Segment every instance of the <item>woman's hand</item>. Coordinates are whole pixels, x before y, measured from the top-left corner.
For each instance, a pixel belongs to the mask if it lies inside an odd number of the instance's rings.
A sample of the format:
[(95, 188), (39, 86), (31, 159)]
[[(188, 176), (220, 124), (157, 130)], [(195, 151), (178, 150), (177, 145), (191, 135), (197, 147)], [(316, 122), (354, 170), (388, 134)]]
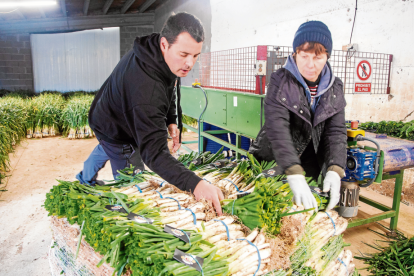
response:
[(304, 176), (300, 174), (295, 174), (293, 175), (288, 175), (287, 178), (289, 184), (292, 191), (294, 195), (293, 197), (293, 201), (298, 205), (303, 205), (305, 209), (309, 209), (314, 208), (315, 213), (316, 212), (318, 211), (318, 206), (315, 198), (312, 193)]
[(323, 185), (323, 192), (329, 192), (330, 190), (330, 198), (329, 203), (325, 210), (328, 210), (333, 209), (338, 203), (340, 199), (340, 193), (341, 179), (338, 173), (334, 171), (328, 171), (326, 174)]

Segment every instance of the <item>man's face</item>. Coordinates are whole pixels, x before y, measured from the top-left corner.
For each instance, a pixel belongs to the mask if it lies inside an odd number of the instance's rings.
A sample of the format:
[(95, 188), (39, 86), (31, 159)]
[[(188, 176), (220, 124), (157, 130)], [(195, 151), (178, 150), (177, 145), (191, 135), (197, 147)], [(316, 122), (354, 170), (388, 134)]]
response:
[(304, 78), (310, 81), (315, 81), (317, 80), (319, 75), (324, 67), (327, 61), (327, 54), (323, 53), (319, 55), (317, 55), (313, 52), (299, 51), (300, 52), (296, 54), (296, 63), (298, 67), (299, 71)]
[(193, 39), (189, 33), (184, 32), (177, 36), (177, 41), (173, 44), (169, 44), (165, 37), (161, 38), (160, 46), (165, 60), (171, 71), (174, 74), (178, 77), (185, 77), (193, 67), (198, 57), (201, 52), (203, 42), (197, 43), (195, 39)]

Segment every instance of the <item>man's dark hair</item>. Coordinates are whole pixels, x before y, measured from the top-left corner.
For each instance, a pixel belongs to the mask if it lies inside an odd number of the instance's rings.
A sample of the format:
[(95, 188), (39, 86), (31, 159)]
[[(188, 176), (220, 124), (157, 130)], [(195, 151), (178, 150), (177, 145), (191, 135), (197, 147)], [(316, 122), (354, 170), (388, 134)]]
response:
[(202, 24), (200, 20), (195, 16), (185, 12), (175, 14), (171, 15), (166, 21), (161, 31), (161, 37), (165, 37), (169, 44), (171, 45), (175, 43), (178, 35), (184, 32), (188, 32), (195, 41), (199, 43), (204, 41), (204, 29)]

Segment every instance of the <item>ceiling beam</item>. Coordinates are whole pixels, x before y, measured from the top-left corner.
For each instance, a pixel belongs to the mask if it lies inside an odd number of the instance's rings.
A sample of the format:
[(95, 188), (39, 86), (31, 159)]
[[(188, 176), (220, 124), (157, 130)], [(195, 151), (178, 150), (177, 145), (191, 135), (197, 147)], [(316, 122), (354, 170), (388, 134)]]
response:
[(39, 7), (38, 9), (40, 13), (42, 18), (47, 18), (46, 14), (45, 13), (42, 8)]
[(139, 13), (142, 13), (146, 11), (156, 0), (147, 0), (139, 7), (138, 11), (139, 9)]
[(90, 2), (90, 0), (84, 0), (83, 14), (86, 16), (87, 16)]
[(66, 17), (67, 15), (66, 5), (65, 0), (60, 0), (60, 2), (61, 10), (64, 16)]
[(16, 9), (14, 12), (18, 15), (20, 19), (25, 20), (26, 18), (23, 14), (19, 9)]
[(108, 11), (108, 10), (112, 4), (114, 0), (106, 0), (106, 1), (103, 7), (103, 15), (106, 15)]
[(121, 9), (121, 14), (125, 14), (125, 13), (136, 0), (127, 0), (124, 5)]
[(43, 19), (15, 20), (10, 20), (0, 21), (0, 35), (6, 34), (27, 33), (46, 33), (67, 32), (84, 30), (101, 28), (112, 27), (133, 26), (150, 27), (154, 27), (154, 13), (142, 13), (144, 14), (104, 15), (95, 15), (71, 17), (60, 17), (54, 18), (50, 17)]

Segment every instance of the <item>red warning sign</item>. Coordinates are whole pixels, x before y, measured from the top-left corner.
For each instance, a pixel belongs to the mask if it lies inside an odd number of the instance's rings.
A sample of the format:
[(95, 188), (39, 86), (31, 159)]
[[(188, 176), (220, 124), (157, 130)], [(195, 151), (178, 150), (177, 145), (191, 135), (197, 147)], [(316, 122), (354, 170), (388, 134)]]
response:
[(371, 65), (367, 60), (363, 60), (358, 63), (356, 73), (357, 71), (357, 75), (360, 80), (365, 81), (369, 79), (371, 75), (372, 71)]
[(357, 93), (371, 93), (372, 84), (373, 72), (373, 59), (365, 58), (355, 58), (354, 88), (354, 92)]
[(366, 93), (371, 92), (371, 83), (355, 83), (355, 92), (359, 92)]

